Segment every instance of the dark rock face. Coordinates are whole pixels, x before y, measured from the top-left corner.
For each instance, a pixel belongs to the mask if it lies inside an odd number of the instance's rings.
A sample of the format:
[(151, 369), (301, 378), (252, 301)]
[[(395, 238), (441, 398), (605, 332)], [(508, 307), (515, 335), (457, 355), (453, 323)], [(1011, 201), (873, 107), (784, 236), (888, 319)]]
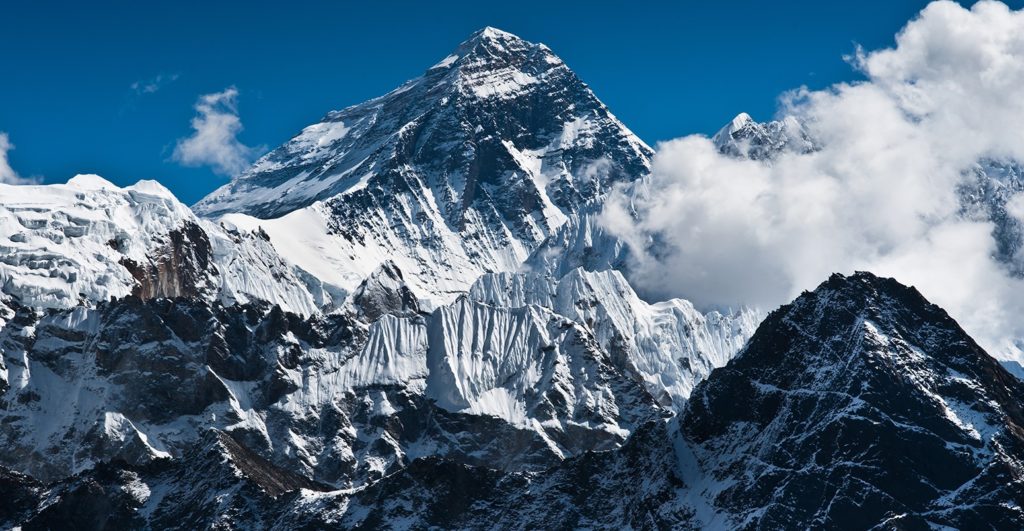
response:
[(121, 263), (139, 283), (132, 294), (143, 299), (186, 297), (200, 297), (213, 289), (209, 281), (209, 276), (218, 274), (213, 262), (211, 242), (201, 227), (191, 222), (187, 222), (182, 226), (169, 232), (164, 247), (151, 256), (147, 263), (138, 263), (126, 258), (122, 259)]
[(77, 529), (237, 529), (270, 528), (275, 520), (296, 497), (296, 489), (303, 488), (316, 493), (328, 488), (272, 464), (223, 432), (210, 431), (179, 460), (159, 459), (141, 466), (132, 466), (122, 462), (104, 464), (50, 486), (48, 494), (52, 503), (43, 503), (33, 515), (21, 522), (25, 530)]
[(359, 315), (369, 322), (375, 321), (383, 315), (410, 316), (420, 314), (419, 302), (410, 288), (406, 285), (401, 270), (392, 262), (388, 261), (383, 264), (360, 284), (351, 299)]
[(138, 475), (124, 469), (118, 464), (102, 464), (85, 475), (73, 478), (67, 482), (54, 486), (49, 494), (54, 497), (55, 503), (39, 508), (38, 512), (21, 522), (24, 530), (81, 529), (129, 529), (143, 527), (147, 522), (136, 513), (141, 504), (130, 488), (138, 479)]
[(680, 504), (679, 489), (684, 484), (675, 472), (674, 457), (665, 423), (655, 422), (640, 428), (627, 445), (613, 452), (594, 452), (567, 460), (539, 474), (501, 474), (492, 469), (461, 465), (448, 460), (434, 458), (418, 460), (397, 473), (352, 496), (344, 515), (323, 514), (307, 516), (318, 525), (335, 525), (355, 529), (377, 529), (395, 522), (408, 522), (411, 528), (491, 529), (582, 528), (620, 529), (625, 528), (649, 529), (690, 527), (692, 513)]
[(1011, 529), (1024, 522), (1020, 508), (1007, 504), (1024, 496), (1024, 471), (1019, 463), (1024, 451), (1024, 385), (983, 352), (943, 310), (927, 302), (916, 290), (862, 273), (849, 277), (835, 275), (815, 291), (770, 314), (740, 356), (697, 387), (679, 423), (708, 479), (722, 486), (712, 492), (714, 505), (734, 515), (748, 528), (807, 527), (870, 527), (889, 520), (901, 526), (919, 526), (928, 523), (968, 529), (988, 525)]
[(0, 508), (0, 524), (6, 528), (13, 527), (13, 525), (28, 519), (36, 508), (44, 486), (31, 477), (0, 467)]

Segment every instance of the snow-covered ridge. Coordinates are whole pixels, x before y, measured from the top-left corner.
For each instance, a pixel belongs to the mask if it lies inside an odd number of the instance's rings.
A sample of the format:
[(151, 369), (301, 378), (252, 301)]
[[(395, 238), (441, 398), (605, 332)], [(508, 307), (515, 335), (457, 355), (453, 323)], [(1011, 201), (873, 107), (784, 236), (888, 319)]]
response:
[(255, 232), (243, 232), (197, 218), (188, 207), (176, 200), (172, 193), (155, 181), (143, 181), (123, 189), (96, 175), (78, 175), (64, 184), (15, 186), (0, 184), (0, 284), (3, 295), (31, 308), (68, 308), (99, 303), (133, 294), (141, 296), (194, 296), (240, 303), (261, 300), (307, 315), (330, 303), (332, 297), (323, 291), (321, 283), (281, 259), (269, 241)]
[(642, 378), (649, 392), (670, 407), (677, 408), (684, 404), (694, 386), (716, 368), (725, 365), (753, 333), (762, 316), (757, 310), (745, 309), (725, 315), (718, 312), (700, 313), (688, 301), (677, 299), (651, 304), (640, 299), (619, 271), (611, 270), (592, 272), (577, 267), (559, 280), (533, 273), (508, 273), (484, 275), (474, 283), (469, 293), (470, 298), (501, 307), (540, 306), (581, 324), (594, 335), (601, 347), (614, 354), (624, 354), (630, 365)]
[(164, 244), (170, 232), (195, 219), (190, 210), (175, 200), (167, 190), (155, 182), (147, 181), (122, 189), (96, 175), (78, 175), (62, 185), (0, 185), (0, 282), (4, 295), (17, 297), (22, 304), (39, 307), (62, 308), (129, 295), (137, 284), (128, 269), (122, 265), (125, 259), (144, 264), (152, 252)]

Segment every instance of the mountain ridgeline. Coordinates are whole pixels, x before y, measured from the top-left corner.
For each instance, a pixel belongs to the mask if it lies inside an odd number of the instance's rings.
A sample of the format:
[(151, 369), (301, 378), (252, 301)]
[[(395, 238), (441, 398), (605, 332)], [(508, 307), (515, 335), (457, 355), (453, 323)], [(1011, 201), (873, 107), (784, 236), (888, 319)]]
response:
[[(190, 209), (155, 181), (121, 188), (95, 175), (79, 175), (62, 185), (0, 185), (0, 523), (6, 529), (483, 529), (596, 528), (602, 529), (1021, 528), (1024, 522), (1024, 385), (981, 349), (949, 316), (910, 287), (866, 273), (838, 275), (769, 314), (753, 308), (703, 312), (685, 300), (647, 301), (631, 288), (630, 248), (602, 224), (601, 212), (610, 193), (643, 194), (653, 152), (618, 120), (549, 48), (485, 27), (427, 71), (380, 98), (328, 114)], [(982, 161), (962, 192), (964, 216), (992, 220), (1004, 264), (1017, 264), (1021, 231), (1005, 205), (1021, 174), (1014, 164)], [(797, 120), (758, 123), (741, 114), (713, 138), (721, 154), (769, 163), (785, 151), (812, 152), (819, 145)]]

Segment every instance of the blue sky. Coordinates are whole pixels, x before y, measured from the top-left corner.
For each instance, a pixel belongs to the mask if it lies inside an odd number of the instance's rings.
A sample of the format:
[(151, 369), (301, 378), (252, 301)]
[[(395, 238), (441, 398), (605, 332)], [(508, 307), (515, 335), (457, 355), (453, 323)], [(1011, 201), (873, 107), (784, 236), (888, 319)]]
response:
[(184, 167), (171, 159), (176, 140), (189, 134), (197, 96), (237, 86), (239, 112), (244, 128), (239, 140), (250, 146), (276, 146), (326, 113), (384, 93), (432, 65), (477, 28), (490, 25), (551, 46), (625, 123), (650, 144), (691, 133), (711, 133), (742, 110), (761, 120), (772, 117), (779, 93), (804, 84), (814, 89), (859, 77), (842, 59), (859, 43), (869, 49), (892, 45), (894, 34), (926, 3), (917, 1), (789, 2), (742, 1), (641, 3), (633, 2), (554, 3), (550, 1), (410, 3), (402, 2), (176, 2), (160, 6), (131, 2), (63, 4), (20, 1), (6, 4), (0, 22), (0, 128), (17, 148), (9, 153), (10, 163), (19, 174), (58, 183), (77, 173), (98, 173), (123, 186), (144, 178), (159, 180), (189, 204), (228, 180), (205, 167)]

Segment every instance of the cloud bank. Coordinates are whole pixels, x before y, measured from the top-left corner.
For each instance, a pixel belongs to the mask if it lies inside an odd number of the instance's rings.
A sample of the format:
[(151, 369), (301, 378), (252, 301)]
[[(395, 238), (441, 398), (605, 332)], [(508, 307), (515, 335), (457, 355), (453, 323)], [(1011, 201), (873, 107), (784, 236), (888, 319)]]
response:
[(10, 142), (8, 134), (4, 132), (0, 132), (0, 183), (20, 185), (21, 184), (33, 184), (37, 180), (22, 177), (13, 169), (9, 162), (8, 154), (10, 150), (14, 149), (14, 145)]
[[(995, 356), (1022, 359), (1018, 338), (1024, 338), (1024, 282), (997, 259), (992, 222), (964, 215), (958, 189), (981, 161), (1024, 161), (1024, 13), (997, 2), (981, 1), (968, 10), (950, 1), (933, 2), (899, 32), (895, 48), (858, 52), (850, 60), (867, 77), (863, 82), (836, 85), (824, 91), (796, 90), (781, 97), (779, 115), (798, 119), (821, 148), (809, 153), (784, 152), (768, 163), (723, 156), (706, 136), (691, 136), (659, 144), (648, 184), (643, 192), (621, 190), (602, 215), (606, 227), (627, 241), (633, 253), (632, 278), (651, 296), (683, 296), (706, 308), (748, 305), (771, 308), (820, 283), (832, 272), (872, 271), (917, 286), (927, 298), (944, 307)], [(1007, 204), (1008, 214), (1024, 221), (1024, 196), (1016, 195)]]
[(217, 173), (230, 176), (236, 175), (246, 168), (263, 148), (246, 146), (237, 139), (237, 135), (244, 129), (237, 108), (238, 90), (232, 86), (220, 92), (200, 96), (195, 106), (197, 114), (191, 121), (193, 132), (190, 136), (178, 140), (171, 159), (187, 166), (209, 166)]

